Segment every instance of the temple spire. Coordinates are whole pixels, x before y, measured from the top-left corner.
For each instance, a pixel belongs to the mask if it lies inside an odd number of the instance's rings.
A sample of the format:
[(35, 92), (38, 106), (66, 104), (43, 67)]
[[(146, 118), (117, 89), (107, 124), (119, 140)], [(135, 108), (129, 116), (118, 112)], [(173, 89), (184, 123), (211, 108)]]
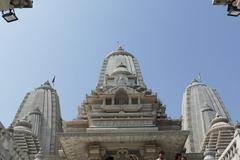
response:
[(34, 135), (38, 136), (41, 145), (42, 151), (44, 155), (53, 155), (58, 153), (59, 147), (59, 142), (57, 138), (57, 133), (63, 132), (62, 131), (61, 120), (62, 122), (59, 100), (58, 95), (55, 89), (53, 89), (49, 81), (45, 81), (41, 86), (30, 92), (26, 94), (26, 95), (13, 121), (13, 126), (17, 125), (19, 120), (22, 121), (26, 116), (28, 120), (31, 120), (32, 129), (31, 130)]
[[(140, 66), (136, 58), (130, 53), (123, 49), (123, 48), (120, 44), (117, 49), (109, 54), (104, 60), (100, 75), (99, 81), (97, 87), (97, 88), (101, 88), (105, 86), (114, 86), (119, 79), (126, 81), (125, 85), (135, 86), (133, 85), (138, 85), (144, 87), (142, 88), (146, 88), (146, 87), (144, 83), (140, 68)], [(133, 82), (128, 82), (131, 81)]]
[(184, 130), (188, 130), (193, 134), (190, 134), (185, 146), (187, 150), (187, 152), (191, 153), (195, 152), (199, 152), (201, 151), (201, 147), (205, 136), (211, 127), (211, 121), (219, 114), (223, 117), (230, 121), (231, 121), (231, 119), (220, 97), (216, 90), (211, 88), (205, 84), (201, 83), (201, 80), (200, 75), (199, 77), (194, 79), (191, 83), (186, 89), (183, 96), (182, 105), (182, 116), (184, 117), (182, 123), (182, 129)]

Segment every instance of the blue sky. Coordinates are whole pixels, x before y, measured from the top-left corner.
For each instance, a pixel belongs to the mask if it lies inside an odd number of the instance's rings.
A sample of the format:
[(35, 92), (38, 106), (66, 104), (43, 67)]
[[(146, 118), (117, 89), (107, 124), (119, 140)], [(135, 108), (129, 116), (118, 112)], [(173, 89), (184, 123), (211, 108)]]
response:
[(218, 6), (212, 6), (210, 0), (186, 0), (182, 1), (136, 0), (79, 0), (71, 1), (43, 0), (39, 1), (34, 0), (34, 8), (16, 10), (19, 21), (8, 24), (0, 19), (1, 30), (0, 35), (0, 89), (0, 104), (1, 108), (0, 119), (6, 126), (10, 124), (26, 93), (38, 87), (42, 83), (56, 75), (56, 88), (59, 94), (63, 119), (70, 120), (77, 117), (77, 107), (83, 101), (86, 94), (96, 87), (102, 62), (105, 56), (117, 47), (117, 41), (124, 45), (125, 49), (136, 56), (140, 64), (146, 85), (157, 93), (159, 97), (167, 107), (167, 113), (170, 117), (179, 118), (181, 114), (181, 102), (183, 93), (186, 87), (197, 74), (201, 71), (203, 82), (217, 89), (221, 96), (234, 121), (238, 120), (240, 101), (240, 79), (239, 70), (240, 66), (239, 44), (239, 35), (240, 17), (227, 17), (226, 7)]

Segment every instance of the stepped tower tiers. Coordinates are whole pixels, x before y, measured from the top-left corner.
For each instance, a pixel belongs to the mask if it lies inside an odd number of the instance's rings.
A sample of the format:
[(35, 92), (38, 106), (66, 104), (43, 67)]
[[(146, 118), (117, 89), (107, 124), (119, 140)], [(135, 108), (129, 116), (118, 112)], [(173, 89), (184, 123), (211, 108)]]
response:
[(40, 150), (40, 145), (39, 140), (36, 135), (33, 134), (31, 129), (32, 127), (31, 123), (25, 119), (21, 120), (19, 120), (13, 128), (13, 138), (17, 148), (23, 152), (21, 155), (21, 156), (25, 158), (22, 159), (30, 160), (34, 160), (35, 158), (35, 157)]
[(33, 134), (31, 130), (31, 123), (25, 119), (21, 120), (19, 120), (14, 127), (10, 126), (7, 130), (0, 122), (0, 159), (3, 160), (34, 160), (40, 148), (39, 140), (36, 135)]
[(140, 69), (139, 65), (135, 57), (131, 54), (127, 52), (120, 46), (118, 49), (107, 56), (104, 61), (102, 67), (99, 81), (96, 90), (92, 91), (90, 95), (87, 95), (85, 100), (79, 108), (79, 114), (78, 118), (72, 121), (64, 122), (64, 133), (60, 135), (60, 139), (63, 149), (64, 156), (71, 160), (103, 160), (110, 156), (114, 157), (115, 160), (127, 160), (129, 155), (136, 157), (140, 160), (151, 160), (157, 158), (159, 150), (164, 150), (168, 159), (173, 159), (174, 154), (182, 151), (189, 132), (181, 130), (181, 124), (180, 120), (173, 120), (167, 117), (165, 111), (165, 107), (154, 93), (145, 86)]
[(14, 142), (13, 137), (13, 133), (11, 128), (11, 132), (3, 126), (1, 122), (0, 123), (0, 158), (1, 160), (5, 160), (16, 159), (21, 160), (25, 158), (27, 158), (21, 156), (23, 152), (21, 150), (17, 149), (16, 144)]
[(59, 141), (57, 137), (57, 133), (62, 132), (62, 120), (60, 110), (59, 99), (56, 90), (52, 88), (49, 82), (47, 81), (38, 88), (31, 92), (26, 95), (16, 115), (12, 124), (15, 126), (19, 120), (26, 119), (26, 118), (31, 121), (32, 128), (32, 132), (40, 139), (40, 143), (43, 154), (49, 156), (49, 157), (53, 157), (58, 154), (59, 146), (60, 146)]
[(221, 99), (215, 89), (213, 89), (202, 83), (198, 80), (194, 79), (184, 92), (182, 104), (182, 118), (183, 116), (182, 125), (182, 129), (185, 130), (189, 130), (190, 132), (189, 136), (185, 145), (186, 149), (188, 153), (201, 152), (201, 148), (203, 144), (204, 138), (211, 126), (211, 120), (213, 120), (216, 114), (217, 113), (218, 113), (229, 120), (230, 121), (230, 117)]
[(223, 117), (217, 113), (216, 117), (212, 120), (211, 125), (211, 127), (206, 136), (204, 142), (202, 149), (202, 150), (204, 153), (204, 160), (216, 160), (219, 158), (230, 143), (234, 137), (234, 133), (235, 129), (233, 125), (229, 124), (229, 122), (227, 118)]

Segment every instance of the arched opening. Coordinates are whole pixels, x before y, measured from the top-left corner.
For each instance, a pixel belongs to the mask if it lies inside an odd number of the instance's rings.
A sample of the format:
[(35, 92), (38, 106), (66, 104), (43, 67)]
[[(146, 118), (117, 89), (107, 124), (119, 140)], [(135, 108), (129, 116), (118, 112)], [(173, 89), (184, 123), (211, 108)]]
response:
[(115, 95), (115, 103), (116, 105), (120, 105), (129, 104), (128, 96), (126, 91), (122, 89), (118, 91), (117, 91)]

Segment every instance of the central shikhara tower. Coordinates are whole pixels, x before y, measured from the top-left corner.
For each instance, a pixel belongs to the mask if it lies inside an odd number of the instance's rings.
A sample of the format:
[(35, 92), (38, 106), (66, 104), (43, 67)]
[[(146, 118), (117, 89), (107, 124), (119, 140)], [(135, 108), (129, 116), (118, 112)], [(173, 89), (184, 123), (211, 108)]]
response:
[(182, 151), (188, 132), (181, 130), (181, 124), (180, 120), (173, 120), (167, 117), (165, 111), (165, 107), (158, 98), (156, 94), (146, 87), (144, 83), (139, 64), (136, 58), (131, 54), (127, 52), (120, 46), (117, 50), (109, 54), (104, 60), (102, 67), (98, 84), (95, 90), (92, 91), (90, 95), (87, 95), (85, 100), (79, 108), (79, 115), (76, 120), (70, 121), (64, 123), (64, 131), (60, 139), (64, 152), (69, 160), (101, 160), (111, 156), (117, 160), (128, 159), (129, 155), (135, 156), (140, 160), (151, 160), (157, 158), (159, 150), (164, 150), (168, 159), (172, 159), (175, 153)]

